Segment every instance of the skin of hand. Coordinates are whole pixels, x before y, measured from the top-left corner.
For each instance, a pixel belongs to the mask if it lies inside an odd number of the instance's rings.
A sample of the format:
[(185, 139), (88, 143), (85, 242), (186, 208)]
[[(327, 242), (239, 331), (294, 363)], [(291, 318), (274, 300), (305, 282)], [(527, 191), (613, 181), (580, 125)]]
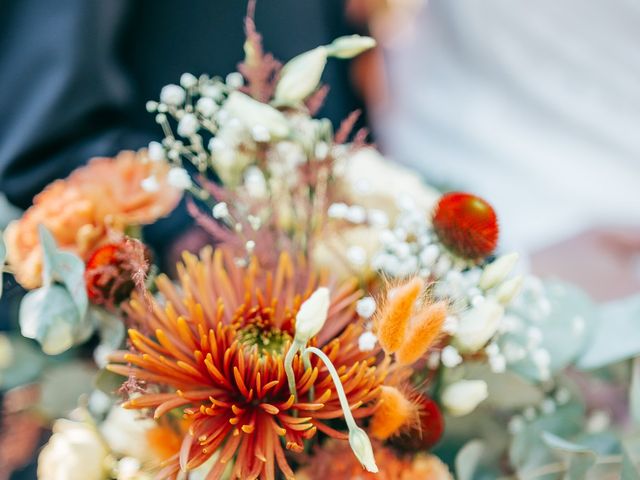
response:
[(620, 298), (640, 292), (640, 227), (613, 227), (591, 229), (534, 253), (531, 257), (533, 273), (543, 277), (554, 277), (574, 283), (585, 289), (595, 300), (604, 301)]

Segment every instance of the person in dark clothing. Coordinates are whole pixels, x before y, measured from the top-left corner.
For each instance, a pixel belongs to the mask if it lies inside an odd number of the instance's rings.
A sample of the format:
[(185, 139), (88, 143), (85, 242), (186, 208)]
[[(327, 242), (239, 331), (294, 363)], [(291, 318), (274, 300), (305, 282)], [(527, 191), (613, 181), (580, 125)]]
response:
[[(248, 4), (241, 0), (191, 0), (187, 2), (164, 0), (5, 0), (0, 3), (0, 190), (13, 205), (27, 209), (35, 195), (53, 180), (67, 176), (71, 171), (96, 156), (112, 156), (122, 149), (138, 149), (163, 136), (145, 107), (146, 100), (157, 99), (162, 85), (178, 82), (182, 73), (225, 75), (235, 70), (243, 55), (243, 20)], [(266, 50), (283, 60), (352, 32), (344, 20), (344, 2), (340, 0), (259, 0), (257, 4), (255, 18), (258, 30), (262, 33)], [(349, 83), (348, 62), (333, 61), (328, 64), (323, 78), (332, 88), (321, 114), (336, 123), (361, 106)], [(152, 244), (159, 259), (164, 256), (177, 236), (189, 227), (191, 220), (184, 209), (178, 209), (174, 214), (150, 227), (146, 237)], [(0, 330), (9, 328), (9, 311), (15, 317), (15, 308), (4, 308), (9, 298), (15, 307), (16, 295), (7, 293), (0, 318)], [(35, 478), (33, 471), (18, 478)]]
[[(58, 2), (39, 0), (6, 0), (0, 4), (0, 90), (2, 94), (0, 114), (0, 190), (14, 206), (29, 207), (34, 195), (54, 179), (63, 177), (93, 156), (111, 156), (123, 149), (137, 149), (160, 137), (161, 132), (145, 109), (145, 101), (157, 98), (162, 85), (177, 82), (183, 72), (223, 75), (235, 70), (243, 55), (245, 2), (238, 0), (193, 0), (179, 3), (167, 0), (89, 0), (65, 0)], [(349, 32), (343, 16), (344, 4), (338, 0), (270, 0), (257, 3), (256, 23), (264, 38), (265, 48), (284, 60)], [(337, 123), (359, 106), (348, 81), (348, 63), (330, 61), (324, 77), (332, 89), (322, 114)], [(165, 238), (168, 229), (161, 223)], [(172, 232), (181, 231), (173, 225)]]

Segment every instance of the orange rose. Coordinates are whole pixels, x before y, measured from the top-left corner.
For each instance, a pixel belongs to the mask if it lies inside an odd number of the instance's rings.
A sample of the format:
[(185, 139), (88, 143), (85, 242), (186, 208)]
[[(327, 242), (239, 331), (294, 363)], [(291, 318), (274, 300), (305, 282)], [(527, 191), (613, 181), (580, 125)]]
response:
[[(53, 235), (61, 249), (74, 252), (85, 261), (95, 248), (108, 240), (109, 234), (122, 234), (127, 227), (151, 223), (172, 211), (180, 200), (181, 192), (168, 184), (167, 176), (170, 166), (165, 163), (148, 161), (145, 151), (124, 151), (114, 158), (98, 158), (91, 160), (87, 166), (77, 169), (67, 179), (55, 181), (34, 198), (33, 206), (27, 210), (21, 218), (11, 223), (5, 231), (5, 241), (7, 245), (7, 260), (20, 284), (29, 289), (38, 287), (41, 283), (42, 257), (38, 234), (38, 225), (43, 224)], [(141, 185), (142, 180), (155, 175), (159, 188), (154, 192), (145, 191)]]

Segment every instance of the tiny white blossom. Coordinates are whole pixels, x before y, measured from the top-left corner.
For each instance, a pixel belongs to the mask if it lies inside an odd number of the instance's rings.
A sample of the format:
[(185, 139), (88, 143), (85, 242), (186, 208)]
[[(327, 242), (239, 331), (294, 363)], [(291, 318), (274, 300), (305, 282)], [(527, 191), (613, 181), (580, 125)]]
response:
[(384, 211), (377, 209), (370, 209), (368, 212), (369, 223), (374, 227), (379, 228), (386, 228), (389, 224), (389, 220), (388, 215)]
[(196, 103), (196, 110), (204, 116), (209, 117), (213, 116), (218, 109), (218, 106), (214, 100), (208, 97), (200, 97)]
[(229, 216), (229, 212), (227, 204), (224, 202), (219, 202), (213, 207), (212, 212), (214, 218), (219, 219), (224, 218)]
[(334, 203), (329, 206), (327, 214), (330, 218), (339, 219), (344, 219), (349, 211), (349, 206), (344, 203)]
[(163, 103), (174, 106), (178, 106), (183, 104), (187, 95), (185, 91), (181, 86), (170, 84), (163, 87), (160, 94), (160, 99)]
[(560, 405), (564, 405), (568, 403), (569, 402), (571, 398), (571, 394), (568, 389), (562, 387), (557, 390), (555, 394), (555, 398), (556, 402)]
[(370, 331), (366, 331), (359, 336), (358, 343), (360, 351), (371, 351), (374, 349), (377, 342), (377, 336)]
[(181, 119), (178, 124), (177, 130), (178, 134), (184, 137), (189, 137), (193, 135), (198, 131), (200, 126), (198, 120), (196, 116), (192, 114), (186, 114)]
[(357, 205), (353, 205), (349, 207), (349, 208), (346, 214), (346, 219), (351, 222), (356, 224), (363, 223), (366, 219), (366, 213), (365, 209), (361, 206)]
[(147, 192), (153, 193), (158, 191), (160, 187), (159, 183), (154, 175), (152, 175), (142, 180), (141, 185), (142, 189)]
[(459, 326), (459, 320), (457, 317), (453, 316), (447, 316), (443, 324), (443, 332), (452, 335), (456, 333)]
[(193, 74), (189, 73), (183, 73), (180, 78), (180, 85), (185, 88), (188, 89), (193, 87), (197, 85), (197, 79)]
[(541, 412), (547, 415), (554, 413), (556, 410), (556, 405), (555, 401), (551, 398), (545, 398), (542, 402), (540, 406)]
[(153, 141), (148, 144), (148, 155), (149, 159), (155, 162), (164, 161), (166, 157), (165, 156), (165, 151), (163, 146), (159, 142)]
[(251, 135), (253, 139), (257, 142), (268, 142), (271, 137), (268, 129), (262, 125), (254, 125), (251, 129)]
[(262, 170), (255, 166), (251, 166), (245, 171), (244, 178), (244, 184), (248, 194), (253, 198), (264, 198), (267, 194), (267, 184)]
[(315, 147), (314, 150), (314, 154), (316, 158), (321, 160), (325, 158), (328, 155), (329, 151), (329, 147), (327, 143), (325, 142), (318, 142)]
[(216, 137), (214, 137), (210, 139), (208, 146), (209, 146), (209, 150), (213, 153), (219, 152), (225, 150), (227, 147), (225, 141), (220, 138)]
[(368, 319), (375, 313), (377, 306), (374, 298), (369, 296), (361, 299), (356, 303), (356, 311), (360, 317)]
[(182, 190), (186, 190), (192, 186), (192, 182), (191, 178), (189, 174), (184, 168), (178, 167), (172, 167), (169, 171), (167, 176), (167, 180), (169, 184), (175, 188)]
[(533, 362), (538, 368), (542, 369), (546, 369), (550, 366), (551, 362), (551, 357), (547, 349), (540, 348), (533, 352), (532, 357)]
[(423, 265), (429, 267), (433, 266), (435, 262), (440, 254), (439, 246), (432, 244), (424, 248), (420, 255), (420, 260)]
[(156, 111), (158, 107), (158, 102), (154, 101), (147, 101), (145, 105), (147, 112), (152, 113)]
[(514, 435), (518, 433), (524, 428), (525, 424), (525, 422), (521, 415), (515, 415), (509, 420), (508, 425), (508, 429), (511, 434)]
[(452, 368), (462, 363), (463, 359), (456, 348), (450, 345), (449, 345), (442, 349), (441, 355), (441, 359), (442, 363), (445, 367)]
[(237, 72), (232, 72), (227, 75), (225, 79), (225, 82), (230, 88), (237, 89), (243, 86), (244, 84), (244, 79), (241, 73)]

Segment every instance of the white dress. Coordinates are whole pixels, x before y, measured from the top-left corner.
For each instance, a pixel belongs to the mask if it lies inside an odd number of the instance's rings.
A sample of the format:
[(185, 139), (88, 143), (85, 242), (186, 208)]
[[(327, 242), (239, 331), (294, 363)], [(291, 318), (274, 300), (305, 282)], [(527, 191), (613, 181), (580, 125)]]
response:
[(593, 226), (640, 225), (640, 0), (538, 0), (531, 2), (511, 0), (431, 0), (416, 20), (414, 35), (385, 48), (390, 102), (374, 110), (374, 122), (379, 144), (395, 159), (419, 169), (433, 184), (476, 192), (494, 204), (503, 225), (503, 246), (532, 251)]

